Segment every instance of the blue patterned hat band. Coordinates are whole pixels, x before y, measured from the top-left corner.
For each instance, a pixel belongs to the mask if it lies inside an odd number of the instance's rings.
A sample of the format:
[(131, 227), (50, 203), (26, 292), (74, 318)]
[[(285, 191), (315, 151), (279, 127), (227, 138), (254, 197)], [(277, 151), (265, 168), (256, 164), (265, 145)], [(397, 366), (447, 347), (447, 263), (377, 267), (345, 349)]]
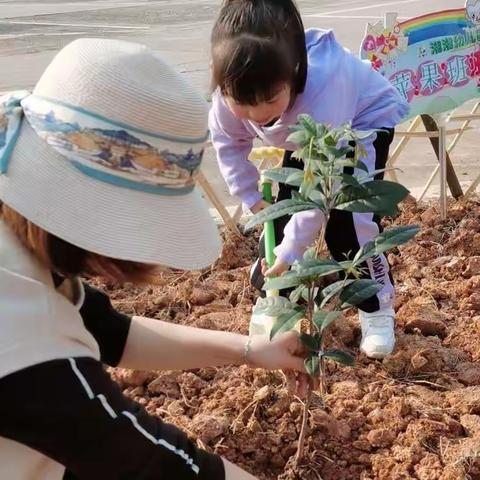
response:
[(0, 174), (7, 174), (9, 161), (21, 128), (22, 121), (26, 120), (40, 137), (84, 174), (101, 181), (125, 188), (164, 195), (186, 194), (194, 188), (195, 177), (200, 167), (206, 137), (195, 139), (169, 136), (140, 130), (117, 122), (77, 107), (46, 98), (33, 95), (25, 91), (19, 91), (0, 98)]

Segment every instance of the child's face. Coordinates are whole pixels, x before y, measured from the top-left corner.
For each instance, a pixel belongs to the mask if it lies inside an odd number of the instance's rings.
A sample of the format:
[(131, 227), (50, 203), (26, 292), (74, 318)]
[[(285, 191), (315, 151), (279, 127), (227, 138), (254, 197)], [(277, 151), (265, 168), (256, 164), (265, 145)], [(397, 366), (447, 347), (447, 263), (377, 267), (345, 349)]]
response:
[(282, 116), (282, 115), (287, 109), (290, 103), (291, 88), (288, 84), (284, 84), (274, 96), (268, 101), (254, 105), (238, 104), (232, 97), (226, 96), (225, 99), (228, 107), (231, 111), (238, 119), (249, 120), (263, 126), (268, 124)]

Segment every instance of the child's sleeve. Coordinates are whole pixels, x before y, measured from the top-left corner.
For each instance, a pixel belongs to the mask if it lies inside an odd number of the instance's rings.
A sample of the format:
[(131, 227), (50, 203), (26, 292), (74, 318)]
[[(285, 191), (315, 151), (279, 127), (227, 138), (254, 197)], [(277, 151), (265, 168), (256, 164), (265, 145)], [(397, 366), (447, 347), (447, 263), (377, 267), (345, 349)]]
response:
[(275, 248), (274, 252), (278, 260), (291, 265), (296, 260), (300, 260), (307, 249), (313, 245), (325, 220), (323, 212), (319, 210), (310, 210), (308, 211), (300, 212), (292, 216), (285, 228), (284, 233), (284, 237), (280, 245)]
[(359, 93), (356, 105), (354, 117), (352, 121), (352, 125), (354, 129), (363, 130), (385, 128), (394, 128), (409, 113), (409, 106), (407, 102), (403, 100), (396, 88), (383, 76), (372, 68), (369, 63), (363, 62), (359, 59), (355, 59), (357, 70), (355, 77), (359, 82)]
[(246, 129), (242, 122), (236, 119), (225, 104), (223, 98), (218, 92), (212, 96), (212, 107), (209, 114), (209, 127), (213, 146), (216, 152), (218, 164), (222, 175), (229, 189), (230, 194), (240, 197), (245, 210), (249, 209), (263, 197), (258, 189), (259, 174), (256, 167), (248, 160), (253, 144), (254, 135)]

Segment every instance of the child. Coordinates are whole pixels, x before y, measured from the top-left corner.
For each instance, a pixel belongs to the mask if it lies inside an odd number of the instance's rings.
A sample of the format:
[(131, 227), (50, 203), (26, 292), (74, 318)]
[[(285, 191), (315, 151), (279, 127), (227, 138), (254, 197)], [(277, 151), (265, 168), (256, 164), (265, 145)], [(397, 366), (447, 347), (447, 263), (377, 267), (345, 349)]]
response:
[[(32, 95), (22, 91), (0, 98), (0, 412), (0, 478), (5, 480), (128, 479), (256, 480), (251, 475), (219, 457), (197, 448), (182, 432), (147, 414), (139, 405), (127, 399), (104, 370), (103, 363), (141, 370), (201, 368), (207, 366), (248, 363), (258, 367), (303, 371), (298, 335), (290, 333), (271, 343), (264, 339), (247, 340), (243, 335), (197, 329), (146, 318), (126, 316), (114, 310), (107, 295), (78, 280), (81, 275), (99, 275), (114, 281), (148, 281), (158, 264), (182, 269), (205, 267), (217, 258), (220, 248), (220, 237), (193, 181), (199, 167), (207, 134), (207, 106), (201, 96), (153, 52), (140, 45), (113, 40), (84, 39), (73, 42), (58, 54), (42, 76)], [(306, 377), (303, 373), (298, 379), (305, 390)]]
[[(339, 45), (332, 32), (313, 29), (305, 32), (299, 12), (292, 0), (227, 0), (222, 7), (212, 32), (212, 86), (214, 91), (209, 119), (209, 125), (221, 172), (232, 194), (240, 197), (246, 210), (256, 213), (266, 206), (258, 189), (258, 171), (247, 159), (256, 136), (267, 144), (286, 149), (283, 166), (302, 168), (301, 164), (291, 158), (295, 146), (287, 143), (290, 125), (295, 124), (298, 114), (309, 113), (316, 121), (336, 126), (348, 122), (360, 130), (385, 129), (364, 141), (368, 157), (363, 160), (371, 171), (385, 167), (394, 127), (407, 112), (408, 107), (388, 81)], [(368, 261), (368, 275), (383, 284), (383, 289), (374, 297), (360, 305), (362, 336), (361, 350), (370, 357), (382, 358), (394, 350), (394, 289), (386, 258), (382, 255)], [(277, 243), (281, 241), (275, 251), (278, 260), (266, 275), (281, 274), (312, 245), (322, 225), (323, 218), (320, 211), (307, 211), (275, 221)], [(374, 215), (334, 211), (326, 229), (326, 241), (333, 256), (338, 260), (344, 260), (344, 254), (355, 255), (358, 249), (381, 231), (379, 220)], [(264, 284), (259, 260), (252, 269), (252, 283), (259, 288)], [(290, 197), (291, 187), (281, 185), (277, 201)]]

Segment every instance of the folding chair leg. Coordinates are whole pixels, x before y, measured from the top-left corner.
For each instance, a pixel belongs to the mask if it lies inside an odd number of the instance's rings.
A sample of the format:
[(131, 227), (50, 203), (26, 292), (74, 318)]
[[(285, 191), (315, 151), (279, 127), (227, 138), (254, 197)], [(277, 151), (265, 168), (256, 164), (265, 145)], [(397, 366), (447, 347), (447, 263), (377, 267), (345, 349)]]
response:
[(236, 224), (238, 224), (243, 214), (243, 210), (242, 205), (239, 205), (236, 210), (233, 216), (233, 219)]
[[(402, 138), (389, 157), (387, 164), (387, 168), (394, 168), (396, 161), (406, 146), (410, 139), (411, 138), (407, 136), (403, 136)], [(417, 115), (408, 128), (406, 132), (409, 133), (416, 130), (421, 122), (421, 117)], [(398, 178), (395, 170), (390, 170), (392, 171), (387, 172), (390, 177), (392, 181), (398, 182)]]
[(477, 187), (480, 183), (480, 175), (478, 175), (474, 181), (472, 183), (467, 190), (464, 195), (464, 198), (466, 198), (470, 196), (470, 195), (474, 193)]
[(236, 223), (232, 218), (218, 197), (216, 193), (211, 186), (201, 171), (198, 174), (197, 179), (198, 183), (201, 187), (207, 196), (210, 201), (216, 209), (220, 215), (226, 226), (233, 232), (240, 235), (240, 232)]
[[(459, 133), (457, 133), (447, 149), (447, 154), (450, 155), (453, 150), (462, 136), (464, 132), (470, 124), (472, 120), (468, 118), (462, 125)], [(422, 200), (435, 179), (439, 171), (440, 166), (437, 165), (426, 183), (418, 201)], [(480, 102), (477, 102), (473, 108), (469, 114), (474, 116), (480, 107)], [(471, 192), (471, 188), (470, 186), (466, 192)], [(465, 191), (465, 197), (467, 194)], [(476, 185), (473, 190), (474, 192)]]
[[(463, 191), (452, 164), (449, 156), (447, 152), (446, 163), (446, 171), (448, 185), (453, 197), (457, 199), (463, 195)], [(425, 128), (429, 132), (438, 132), (438, 127), (436, 122), (431, 116), (427, 115), (421, 115)], [(430, 141), (438, 159), (440, 158), (439, 151), (439, 137), (431, 137)]]

